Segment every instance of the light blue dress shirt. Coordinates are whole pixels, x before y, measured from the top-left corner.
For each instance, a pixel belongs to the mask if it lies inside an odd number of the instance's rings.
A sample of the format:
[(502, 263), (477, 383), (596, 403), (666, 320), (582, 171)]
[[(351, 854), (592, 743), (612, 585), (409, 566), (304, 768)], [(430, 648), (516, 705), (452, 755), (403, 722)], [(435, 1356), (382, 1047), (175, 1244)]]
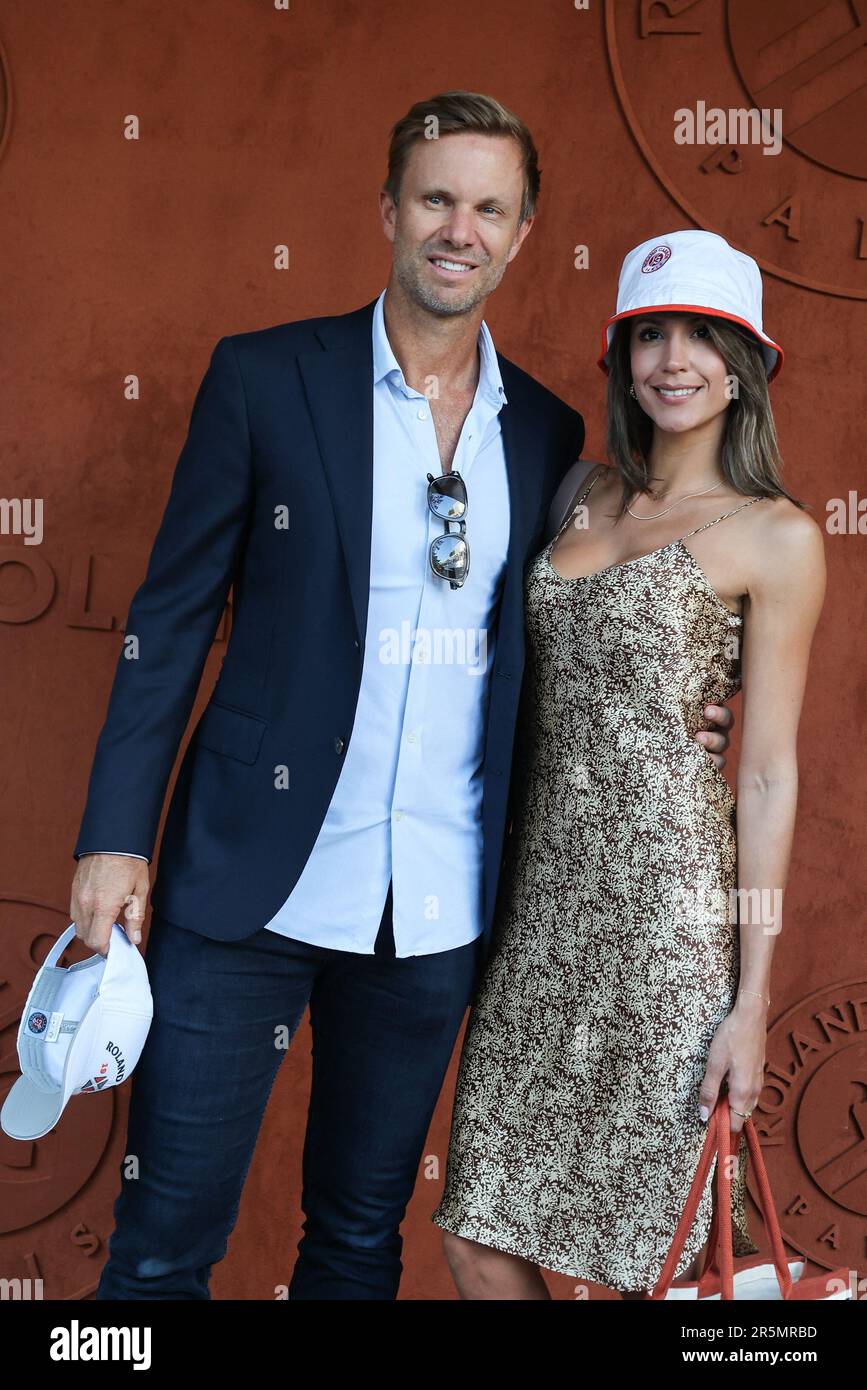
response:
[(474, 400), (462, 428), (452, 463), (467, 484), (466, 536), (470, 553), (469, 574), (463, 586), (454, 590), (430, 570), (429, 543), (446, 528), (427, 506), (427, 473), (443, 473), (428, 397), (408, 386), (386, 336), (382, 292), (373, 312), (373, 505), (369, 607), (361, 683), (354, 723), (335, 792), (310, 855), (295, 886), (266, 927), (285, 936), (328, 947), (372, 955), (391, 878), (393, 882), (393, 931), (397, 958), (459, 948), (483, 931), (483, 769), (490, 676), (495, 654), (495, 614), (503, 582), (510, 528), (509, 492), (499, 413), (506, 399), (492, 338), (484, 321), (479, 330), (480, 373)]
[(506, 399), (491, 335), (483, 322), (479, 331), (480, 373), (473, 404), (465, 419), (452, 463), (467, 484), (466, 534), (470, 552), (469, 574), (463, 586), (454, 590), (429, 568), (429, 545), (445, 528), (427, 506), (427, 472), (439, 477), (443, 471), (428, 397), (408, 386), (385, 332), (382, 291), (373, 313), (373, 506), (369, 607), (360, 690), (354, 724), (335, 792), (311, 854), (290, 895), (266, 927), (294, 938), (352, 952), (373, 953), (391, 876), (393, 883), (393, 931), (397, 957), (422, 955), (462, 946), (483, 930), (482, 790), (489, 683), (494, 657), (494, 616), (504, 576), (510, 521), (506, 464), (498, 415)]

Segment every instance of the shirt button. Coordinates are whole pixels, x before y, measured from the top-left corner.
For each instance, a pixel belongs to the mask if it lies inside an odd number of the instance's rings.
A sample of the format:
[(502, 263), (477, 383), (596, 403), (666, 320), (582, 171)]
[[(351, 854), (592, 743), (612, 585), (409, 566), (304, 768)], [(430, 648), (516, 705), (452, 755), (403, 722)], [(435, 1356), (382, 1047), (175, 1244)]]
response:
[(417, 735), (413, 732), (407, 733), (407, 741), (414, 744), (417, 740)]
[(343, 751), (345, 744), (342, 737), (336, 736), (333, 741), (334, 750), (339, 754)]
[(403, 811), (398, 810), (394, 812), (394, 816), (395, 820), (401, 820), (403, 815)]
[(425, 409), (420, 409), (417, 413), (417, 418), (420, 420), (426, 420), (428, 417), (428, 413)]

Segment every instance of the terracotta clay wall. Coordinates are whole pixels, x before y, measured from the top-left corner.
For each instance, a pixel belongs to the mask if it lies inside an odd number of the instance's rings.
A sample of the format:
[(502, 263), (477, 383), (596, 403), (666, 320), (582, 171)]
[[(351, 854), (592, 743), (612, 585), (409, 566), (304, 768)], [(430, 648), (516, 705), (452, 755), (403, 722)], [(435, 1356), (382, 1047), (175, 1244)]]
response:
[[(384, 286), (390, 257), (376, 214), (389, 127), (414, 100), (453, 86), (491, 92), (526, 118), (540, 147), (543, 179), (539, 221), (490, 305), (488, 320), (498, 346), (585, 414), (588, 458), (603, 457), (603, 378), (594, 361), (624, 252), (643, 239), (692, 225), (720, 232), (759, 260), (765, 272), (765, 325), (788, 352), (772, 397), (791, 489), (824, 525), (832, 498), (846, 501), (848, 522), (826, 540), (830, 590), (815, 647), (802, 721), (800, 807), (784, 931), (775, 956), (768, 1060), (774, 1071), (757, 1116), (785, 1234), (821, 1266), (867, 1267), (867, 962), (865, 958), (865, 622), (864, 451), (867, 266), (864, 39), (850, 6), (817, 0), (621, 0), (574, 6), (566, 0), (441, 0), (435, 9), (401, 0), (275, 4), (268, 0), (82, 4), (60, 0), (5, 7), (0, 15), (0, 241), (3, 275), (1, 495), (44, 500), (42, 543), (0, 534), (0, 625), (3, 734), (0, 879), (0, 1066), (3, 1095), (16, 1074), (15, 1027), (36, 966), (67, 921), (72, 855), (93, 750), (117, 659), (128, 601), (142, 576), (200, 377), (219, 336), (364, 304)], [(46, 1298), (90, 1297), (103, 1262), (125, 1136), (125, 1088), (71, 1104), (56, 1130), (32, 1146), (0, 1136), (0, 1274), (44, 1277)], [(214, 1272), (213, 1296), (264, 1299), (288, 1277), (300, 1228), (300, 1159), (309, 1075), (309, 1034), (303, 1025), (275, 1085), (227, 1258)], [(440, 1189), (454, 1079), (453, 1061), (406, 1224), (404, 1298), (453, 1297), (430, 1216)], [(706, 106), (782, 109), (786, 141), (774, 157), (755, 146), (676, 145), (672, 134), (674, 108)], [(200, 714), (225, 646), (225, 630), (214, 644), (192, 721)], [(556, 1298), (574, 1298), (573, 1280), (550, 1276)], [(140, 377), (140, 400), (125, 399), (124, 378)], [(289, 246), (288, 270), (273, 267), (276, 245)]]

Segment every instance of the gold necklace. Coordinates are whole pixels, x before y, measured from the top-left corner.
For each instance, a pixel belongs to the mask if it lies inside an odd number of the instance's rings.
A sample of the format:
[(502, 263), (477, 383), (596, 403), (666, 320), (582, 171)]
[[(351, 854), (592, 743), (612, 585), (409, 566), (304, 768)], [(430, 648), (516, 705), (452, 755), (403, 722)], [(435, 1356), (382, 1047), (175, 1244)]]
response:
[[(680, 498), (668, 508), (661, 512), (648, 517), (640, 516), (633, 512), (628, 503), (626, 508), (630, 515), (639, 520), (654, 520), (666, 515), (672, 510), (681, 502), (690, 498), (705, 495), (721, 485), (721, 480), (711, 487), (703, 491), (692, 494), (687, 494)], [(651, 496), (655, 497), (657, 495), (651, 492)]]

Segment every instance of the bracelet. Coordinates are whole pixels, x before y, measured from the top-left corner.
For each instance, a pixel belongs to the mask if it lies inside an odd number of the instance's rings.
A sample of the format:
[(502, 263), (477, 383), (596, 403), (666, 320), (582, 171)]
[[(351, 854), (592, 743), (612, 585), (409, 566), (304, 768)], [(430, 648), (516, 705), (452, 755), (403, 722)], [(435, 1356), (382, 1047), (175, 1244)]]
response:
[(738, 992), (741, 993), (753, 994), (765, 1001), (768, 1006), (770, 1006), (770, 996), (766, 996), (758, 992), (749, 990), (739, 986)]

